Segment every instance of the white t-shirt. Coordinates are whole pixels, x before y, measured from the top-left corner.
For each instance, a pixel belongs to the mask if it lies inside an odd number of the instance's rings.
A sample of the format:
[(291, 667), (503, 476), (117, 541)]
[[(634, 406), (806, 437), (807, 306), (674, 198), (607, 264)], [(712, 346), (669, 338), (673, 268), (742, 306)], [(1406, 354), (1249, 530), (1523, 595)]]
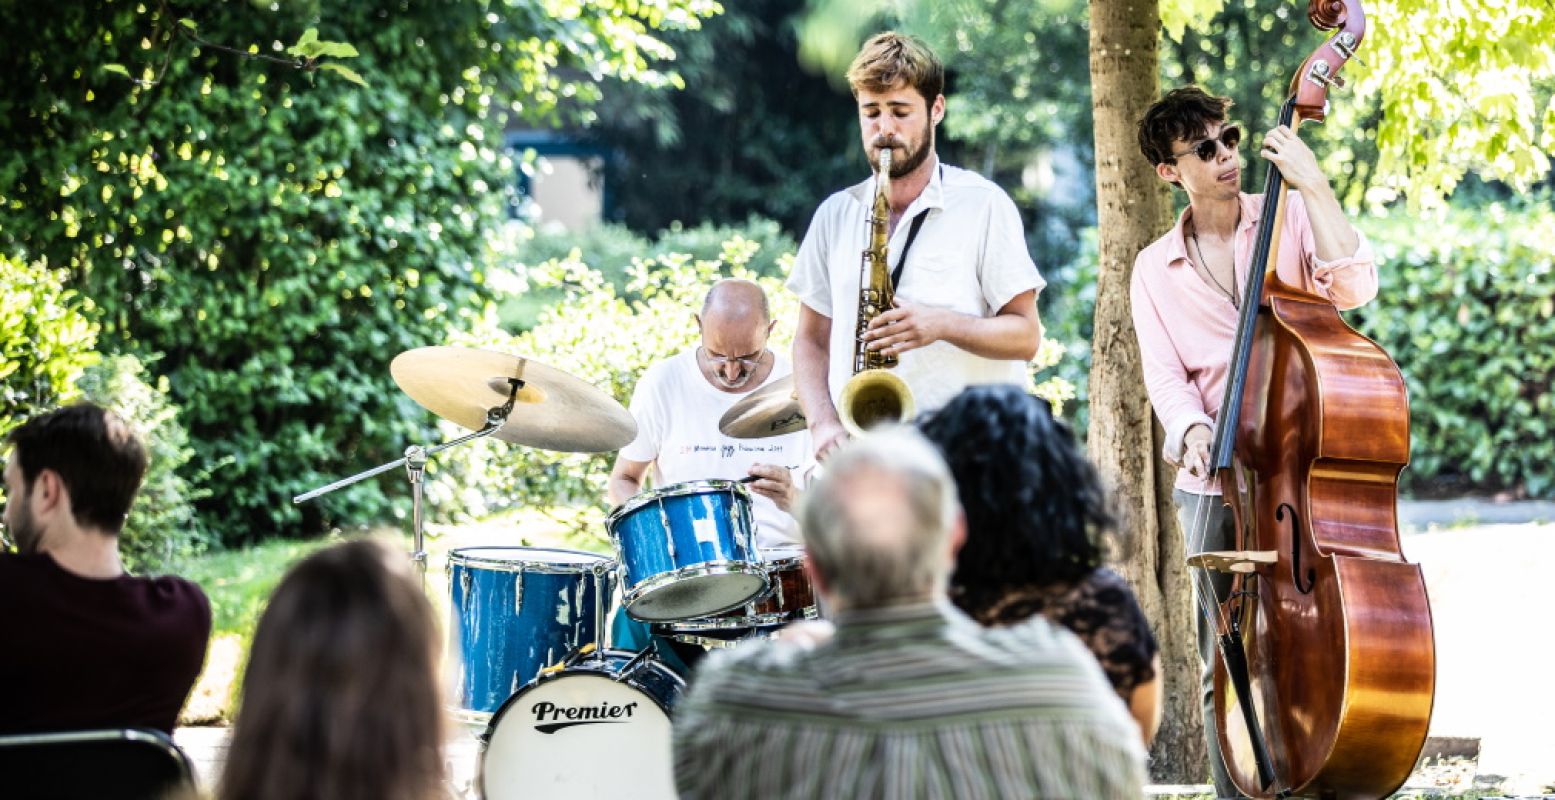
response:
[[(905, 212), (888, 242), (888, 260), (894, 270), (906, 242), (912, 219), (923, 209), (929, 212), (910, 251), (896, 294), (905, 300), (988, 319), (1018, 294), (1046, 285), (1029, 255), (1019, 214), (1011, 198), (995, 184), (969, 171), (940, 163), (927, 187)], [(874, 177), (831, 196), (818, 208), (802, 243), (787, 285), (808, 308), (831, 319), (829, 387), (835, 404), (852, 370), (862, 257), (868, 245), (868, 225), (874, 193)], [(940, 408), (968, 385), (984, 383), (1028, 383), (1026, 361), (987, 359), (941, 341), (902, 354), (895, 371), (911, 388), (919, 414)]]
[[(618, 454), (629, 461), (652, 462), (651, 475), (654, 487), (696, 480), (733, 480), (747, 476), (750, 465), (759, 463), (789, 467), (797, 485), (812, 454), (808, 430), (762, 439), (737, 439), (723, 434), (718, 427), (724, 412), (761, 386), (751, 386), (748, 392), (732, 393), (717, 389), (701, 374), (694, 347), (651, 366), (635, 386), (630, 410), (638, 425), (638, 437)], [(761, 550), (800, 542), (797, 522), (770, 499), (753, 491), (753, 514), (757, 527), (756, 545)], [(792, 373), (788, 360), (774, 352), (775, 363), (763, 386)]]

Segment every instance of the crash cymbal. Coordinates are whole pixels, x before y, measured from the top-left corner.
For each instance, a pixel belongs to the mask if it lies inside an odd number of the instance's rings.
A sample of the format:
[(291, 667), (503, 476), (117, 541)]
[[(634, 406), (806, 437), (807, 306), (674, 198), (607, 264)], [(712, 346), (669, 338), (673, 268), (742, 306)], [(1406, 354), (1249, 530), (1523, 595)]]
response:
[(504, 441), (549, 450), (575, 452), (600, 452), (616, 450), (633, 441), (638, 427), (628, 411), (611, 396), (581, 379), (528, 358), (487, 350), (447, 346), (415, 348), (396, 356), (390, 366), (392, 376), (403, 391), (424, 408), (441, 417), (473, 431), (484, 428), (488, 409), (504, 405), (510, 392), (509, 377), (523, 380), (507, 422), (491, 436)]
[(762, 387), (736, 403), (719, 419), (719, 430), (726, 435), (737, 438), (764, 438), (804, 430), (807, 426), (798, 401), (793, 379), (790, 375)]

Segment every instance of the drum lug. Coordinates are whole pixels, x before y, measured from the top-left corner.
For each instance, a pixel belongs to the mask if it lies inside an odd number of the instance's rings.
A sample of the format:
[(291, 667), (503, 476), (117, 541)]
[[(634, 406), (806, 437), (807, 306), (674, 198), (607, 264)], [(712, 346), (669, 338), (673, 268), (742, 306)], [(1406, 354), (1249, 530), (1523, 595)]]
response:
[(514, 606), (513, 608), (515, 615), (521, 614), (523, 606), (523, 578), (524, 574), (521, 570), (510, 573), (513, 575), (514, 595)]
[(657, 500), (662, 528), (665, 534), (668, 558), (673, 562), (677, 557), (673, 535), (673, 530), (667, 510), (665, 509), (662, 496)]

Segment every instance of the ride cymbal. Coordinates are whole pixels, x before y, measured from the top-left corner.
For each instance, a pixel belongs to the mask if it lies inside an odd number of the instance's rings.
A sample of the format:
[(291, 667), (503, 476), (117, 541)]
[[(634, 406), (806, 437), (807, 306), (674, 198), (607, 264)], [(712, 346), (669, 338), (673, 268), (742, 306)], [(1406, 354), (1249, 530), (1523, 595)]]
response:
[(501, 406), (508, 400), (511, 378), (522, 382), (505, 423), (491, 436), (504, 441), (548, 450), (574, 452), (600, 452), (617, 450), (635, 439), (638, 427), (628, 411), (611, 396), (577, 377), (528, 358), (487, 350), (448, 346), (431, 346), (405, 351), (394, 358), (389, 369), (398, 386), (417, 403), (438, 416), (474, 431), (484, 428), (488, 409)]
[(736, 403), (719, 419), (719, 430), (730, 437), (750, 439), (771, 437), (803, 430), (808, 426), (798, 402), (792, 374), (756, 390)]

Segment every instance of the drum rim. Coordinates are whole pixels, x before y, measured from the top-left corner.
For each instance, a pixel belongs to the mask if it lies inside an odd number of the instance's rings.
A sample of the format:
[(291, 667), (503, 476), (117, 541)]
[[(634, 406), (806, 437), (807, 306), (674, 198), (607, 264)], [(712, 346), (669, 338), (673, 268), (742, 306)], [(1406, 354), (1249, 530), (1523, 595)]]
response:
[(616, 536), (614, 528), (617, 520), (658, 499), (732, 490), (734, 494), (744, 498), (747, 503), (751, 502), (751, 493), (745, 485), (736, 481), (720, 479), (705, 479), (671, 484), (661, 488), (644, 491), (625, 501), (608, 515), (605, 522), (612, 537)]
[(795, 612), (772, 612), (718, 620), (698, 618), (652, 623), (663, 627), (667, 633), (689, 633), (730, 630), (744, 628), (754, 629), (779, 627), (795, 622), (819, 619), (819, 610), (817, 605), (813, 604), (802, 607)]
[(766, 553), (759, 553), (762, 557), (762, 563), (771, 567), (780, 569), (797, 567), (803, 569), (804, 553), (802, 548), (797, 555), (774, 558), (766, 558)]
[(634, 619), (647, 622), (671, 622), (674, 618), (653, 620), (637, 617), (629, 607), (646, 592), (658, 589), (682, 579), (708, 576), (749, 574), (762, 578), (762, 588), (750, 596), (738, 602), (707, 613), (701, 616), (710, 616), (724, 613), (746, 605), (771, 588), (771, 581), (766, 570), (761, 568), (760, 562), (752, 562), (736, 560), (703, 562), (650, 576), (638, 583), (624, 589), (620, 604), (623, 610)]
[[(448, 552), (446, 568), (450, 570), (455, 566), (464, 566), (495, 572), (522, 572), (560, 574), (587, 574), (595, 571), (597, 567), (604, 567), (606, 571), (614, 571), (618, 561), (608, 556), (576, 549), (553, 547), (532, 547), (512, 545), (483, 545), (455, 549)], [(482, 558), (478, 556), (465, 556), (466, 552), (480, 550), (525, 550), (566, 553), (588, 557), (587, 561), (561, 563), (557, 562)]]
[[(649, 698), (662, 711), (673, 727), (674, 718), (670, 707), (661, 702), (653, 693), (646, 691), (634, 674), (619, 679), (614, 673), (599, 667), (609, 661), (612, 654), (623, 657), (628, 662), (641, 655), (641, 651), (636, 651), (609, 648), (593, 653), (575, 664), (549, 672), (542, 672), (511, 695), (490, 716), (485, 728), (478, 737), (479, 747), (475, 775), (478, 797), (487, 798), (484, 767), (491, 739), (497, 724), (510, 707), (516, 703), (521, 696), (545, 682), (553, 680), (566, 673), (585, 672), (624, 684)], [(685, 679), (674, 669), (651, 653), (649, 658), (674, 682), (678, 695), (684, 695), (687, 687)]]

